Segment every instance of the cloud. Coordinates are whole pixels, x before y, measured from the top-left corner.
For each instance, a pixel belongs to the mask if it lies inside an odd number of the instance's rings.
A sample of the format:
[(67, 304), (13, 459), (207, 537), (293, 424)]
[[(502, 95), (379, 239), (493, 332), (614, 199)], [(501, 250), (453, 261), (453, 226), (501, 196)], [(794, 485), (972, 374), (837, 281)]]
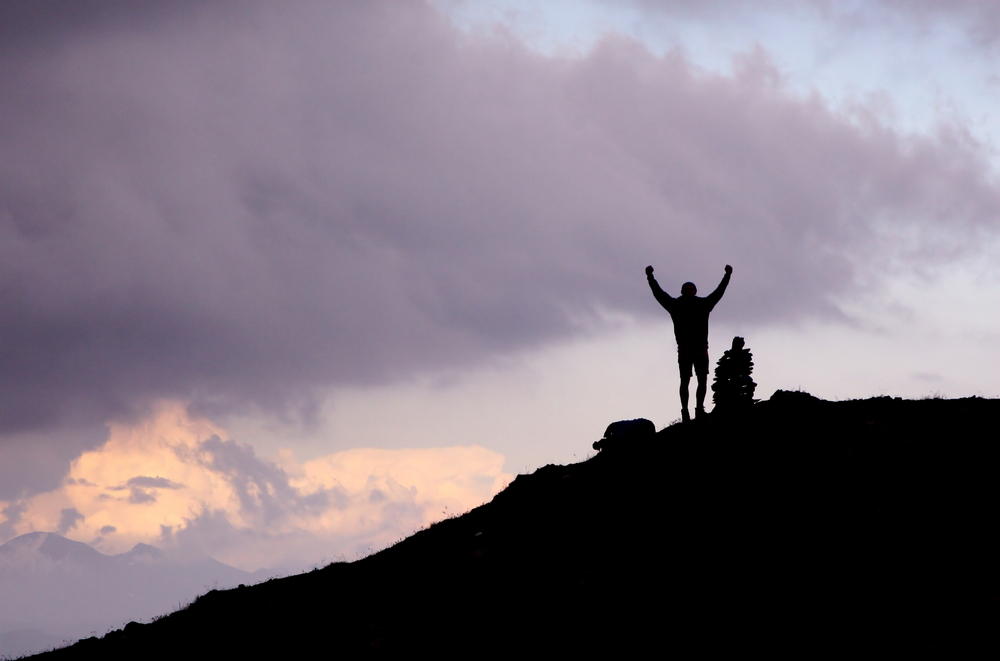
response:
[(84, 520), (84, 516), (74, 508), (65, 508), (60, 511), (60, 516), (58, 525), (56, 529), (59, 533), (64, 535), (69, 531), (77, 527), (78, 523)]
[(155, 492), (151, 492), (134, 486), (130, 491), (128, 502), (132, 504), (152, 503), (156, 502), (157, 497)]
[[(992, 47), (1000, 34), (1000, 9), (995, 2), (988, 0), (917, 0), (913, 1), (899, 0), (880, 0), (871, 7), (856, 5), (852, 7), (847, 3), (843, 3), (844, 7), (839, 13), (856, 24), (875, 13), (875, 21), (886, 15), (897, 20), (902, 19), (911, 22), (920, 28), (927, 29), (939, 24), (944, 20), (955, 20), (969, 37), (971, 42), (980, 46)], [(816, 4), (829, 10), (830, 4), (816, 0)]]
[(15, 501), (13, 502), (3, 503), (4, 507), (0, 510), (0, 514), (5, 518), (0, 524), (0, 540), (5, 541), (17, 535), (17, 525), (22, 521), (22, 517), (28, 506), (24, 501)]
[[(159, 477), (138, 476), (129, 479), (122, 485), (105, 487), (109, 491), (129, 490), (128, 502), (134, 504), (151, 503), (156, 502), (157, 494), (154, 488), (180, 489), (184, 486), (173, 482), (165, 478)], [(88, 486), (93, 486), (84, 478), (80, 478), (79, 483)], [(75, 479), (71, 477), (69, 483), (77, 483)], [(110, 497), (107, 493), (101, 496)]]
[[(203, 9), (208, 3), (191, 0), (178, 0), (168, 3), (146, 2), (142, 0), (106, 0), (100, 3), (63, 3), (32, 0), (8, 0), (0, 4), (0, 51), (35, 46), (42, 43), (50, 46), (63, 40), (67, 34), (95, 32), (126, 27), (133, 29), (154, 28), (159, 24), (179, 15), (190, 15), (197, 9)], [(210, 4), (225, 5), (217, 1)]]
[(135, 476), (126, 481), (126, 486), (152, 487), (174, 489), (182, 488), (184, 485), (178, 484), (162, 477)]
[[(141, 418), (160, 397), (192, 401), (201, 412), (308, 404), (318, 388), (394, 381), (428, 368), (460, 367), (572, 337), (601, 324), (601, 310), (660, 315), (645, 289), (642, 268), (652, 262), (668, 290), (690, 278), (708, 291), (729, 262), (737, 268), (723, 314), (755, 324), (842, 314), (837, 304), (861, 279), (874, 283), (889, 258), (947, 260), (976, 248), (975, 233), (994, 233), (1000, 202), (981, 149), (957, 128), (932, 137), (902, 135), (866, 116), (835, 114), (818, 98), (801, 99), (789, 93), (762, 51), (743, 56), (733, 76), (706, 75), (675, 51), (659, 59), (628, 39), (610, 37), (583, 58), (569, 60), (534, 54), (510, 38), (465, 35), (425, 3), (385, 2), (356, 3), (225, 3), (161, 14), (121, 2), (97, 15), (47, 22), (39, 12), (23, 14), (33, 38), (59, 47), (10, 46), (0, 56), (0, 331), (0, 433)], [(216, 470), (243, 470), (248, 459), (219, 439)], [(262, 480), (281, 492), (280, 479), (241, 472), (248, 489)], [(952, 237), (951, 252), (935, 254), (926, 248), (943, 234)], [(266, 520), (279, 498), (253, 493)], [(180, 496), (137, 486), (136, 500)], [(895, 249), (901, 235), (917, 247), (908, 254)]]
[[(837, 26), (856, 32), (861, 28), (905, 25), (922, 32), (938, 26), (944, 21), (955, 21), (974, 44), (992, 47), (1000, 34), (1000, 7), (990, 0), (871, 0), (861, 3), (850, 0), (759, 0), (751, 5), (735, 0), (633, 0), (633, 4), (644, 10), (678, 17), (705, 20), (739, 20), (751, 15), (772, 14), (788, 16), (812, 14)], [(603, 4), (612, 4), (607, 0), (597, 0)]]
[(105, 424), (83, 426), (78, 428), (52, 428), (45, 426), (38, 430), (26, 431), (0, 436), (0, 500), (11, 500), (30, 496), (57, 488), (68, 473), (71, 462), (82, 452), (98, 447), (106, 441), (108, 432)]
[(513, 477), (502, 472), (503, 456), (476, 446), (411, 450), (354, 449), (300, 463), (286, 450), (278, 463), (257, 457), (251, 447), (224, 438), (225, 431), (204, 420), (190, 418), (181, 405), (163, 405), (148, 418), (134, 425), (113, 425), (107, 444), (79, 456), (61, 488), (26, 500), (0, 504), (4, 519), (0, 524), (5, 539), (34, 530), (55, 530), (108, 552), (121, 552), (140, 542), (163, 545), (193, 553), (206, 553), (246, 568), (316, 562), (387, 545), (432, 522), (465, 511), (491, 499)]

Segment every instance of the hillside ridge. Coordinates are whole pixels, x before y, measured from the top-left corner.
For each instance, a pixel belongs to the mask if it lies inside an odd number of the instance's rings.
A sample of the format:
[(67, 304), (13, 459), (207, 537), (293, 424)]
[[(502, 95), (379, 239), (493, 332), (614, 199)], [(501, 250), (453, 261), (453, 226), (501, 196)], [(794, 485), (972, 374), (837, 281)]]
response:
[(998, 614), (995, 528), (998, 521), (997, 442), (985, 433), (1000, 416), (1000, 399), (908, 400), (886, 397), (830, 403), (800, 392), (779, 391), (744, 414), (670, 426), (648, 439), (625, 440), (578, 464), (548, 466), (518, 477), (489, 503), (433, 525), (370, 557), (256, 585), (207, 593), (185, 609), (146, 625), (138, 624), (37, 657), (179, 655), (187, 651), (313, 653), (318, 649), (347, 656), (378, 657), (414, 653), (499, 655), (531, 649), (558, 652), (747, 652), (841, 654), (855, 651), (980, 653), (997, 647), (992, 632)]

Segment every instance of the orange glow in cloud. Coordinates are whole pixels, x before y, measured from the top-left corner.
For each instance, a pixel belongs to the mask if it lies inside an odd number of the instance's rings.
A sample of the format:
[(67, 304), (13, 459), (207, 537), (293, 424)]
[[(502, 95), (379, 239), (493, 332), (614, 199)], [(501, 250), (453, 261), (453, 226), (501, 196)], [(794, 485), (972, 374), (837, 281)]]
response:
[(36, 530), (57, 531), (109, 553), (123, 552), (140, 542), (207, 553), (220, 560), (249, 570), (284, 563), (307, 563), (385, 546), (436, 520), (464, 512), (489, 500), (514, 477), (502, 472), (504, 456), (478, 446), (392, 450), (355, 448), (298, 464), (287, 449), (274, 462), (256, 457), (251, 447), (227, 439), (226, 431), (204, 419), (192, 419), (180, 404), (164, 404), (151, 418), (133, 426), (111, 424), (109, 439), (101, 448), (80, 455), (60, 489), (30, 498), (14, 529), (20, 534)]

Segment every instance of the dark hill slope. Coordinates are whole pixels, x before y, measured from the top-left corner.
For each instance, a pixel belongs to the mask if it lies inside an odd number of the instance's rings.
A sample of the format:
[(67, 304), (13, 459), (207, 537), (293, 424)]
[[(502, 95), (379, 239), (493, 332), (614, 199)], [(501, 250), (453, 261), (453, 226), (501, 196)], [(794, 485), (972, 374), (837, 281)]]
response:
[(446, 520), (366, 559), (241, 589), (210, 592), (185, 609), (149, 625), (137, 625), (51, 653), (58, 658), (98, 654), (105, 658), (174, 657), (211, 652), (396, 656), (426, 650), (449, 656), (489, 656), (547, 649), (554, 652), (655, 650), (688, 654), (759, 649), (769, 653), (807, 655), (859, 652), (982, 652), (996, 646), (998, 541), (997, 432), (1000, 401), (980, 399), (903, 401), (886, 398), (832, 403), (781, 390), (740, 419), (703, 421), (666, 428), (651, 441), (607, 449), (586, 463), (546, 467), (513, 482), (490, 503), (457, 518)]

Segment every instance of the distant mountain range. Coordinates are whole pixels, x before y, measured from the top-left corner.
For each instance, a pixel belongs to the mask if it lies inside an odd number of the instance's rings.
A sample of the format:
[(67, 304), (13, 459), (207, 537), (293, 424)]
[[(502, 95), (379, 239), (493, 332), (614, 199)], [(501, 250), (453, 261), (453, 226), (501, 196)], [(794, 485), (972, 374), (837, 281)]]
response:
[(136, 623), (40, 657), (62, 659), (219, 658), (450, 658), (587, 657), (850, 658), (858, 656), (996, 658), (998, 654), (1000, 525), (1000, 446), (995, 435), (1000, 399), (908, 400), (887, 397), (841, 402), (823, 401), (801, 392), (780, 392), (744, 412), (674, 425), (658, 433), (610, 439), (596, 456), (579, 464), (546, 467), (519, 477), (489, 503), (461, 516), (440, 522), (370, 557), (244, 588), (210, 591), (189, 606), (149, 624)]
[(193, 559), (177, 557), (147, 544), (138, 544), (127, 553), (106, 556), (85, 543), (73, 541), (55, 533), (33, 532), (15, 538), (0, 546), (0, 656), (15, 656), (31, 651), (41, 651), (90, 635), (100, 635), (131, 620), (144, 620), (176, 610), (210, 589), (233, 587), (267, 578), (231, 567), (207, 557)]

